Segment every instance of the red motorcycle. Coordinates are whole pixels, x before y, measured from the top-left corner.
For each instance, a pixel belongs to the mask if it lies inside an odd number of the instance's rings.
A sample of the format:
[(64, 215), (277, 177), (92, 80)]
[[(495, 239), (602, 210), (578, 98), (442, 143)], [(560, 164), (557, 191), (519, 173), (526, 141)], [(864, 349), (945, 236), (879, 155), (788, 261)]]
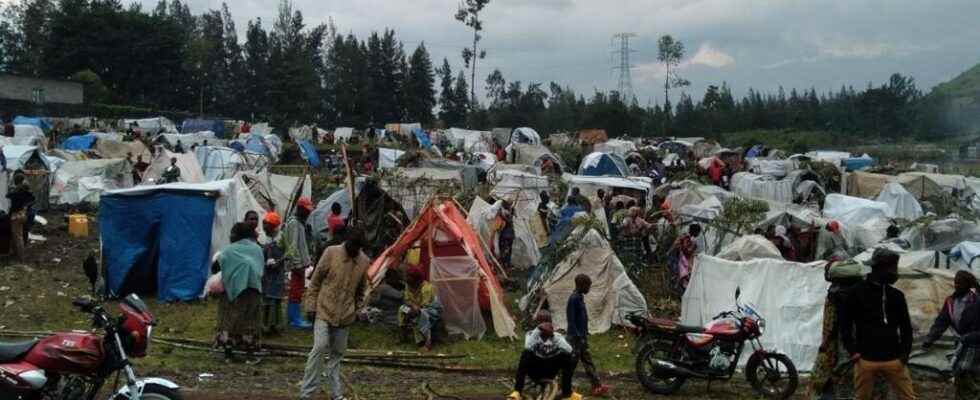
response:
[(765, 319), (750, 305), (742, 305), (739, 301), (740, 290), (736, 289), (736, 310), (723, 312), (703, 327), (681, 325), (674, 321), (661, 319), (652, 319), (640, 314), (627, 315), (628, 320), (638, 328), (636, 368), (638, 379), (647, 390), (655, 394), (670, 395), (678, 391), (689, 378), (711, 380), (730, 380), (734, 375), (746, 342), (750, 343), (753, 351), (744, 368), (747, 380), (757, 393), (769, 399), (788, 399), (794, 394), (799, 382), (798, 373), (793, 363), (786, 355), (765, 349), (759, 339), (765, 330)]
[[(84, 331), (63, 332), (37, 340), (15, 343), (0, 343), (0, 398), (24, 400), (93, 400), (112, 374), (116, 375), (109, 400), (181, 400), (178, 385), (168, 380), (160, 378), (137, 379), (129, 357), (146, 357), (152, 328), (157, 323), (143, 301), (134, 294), (122, 299), (119, 305), (123, 314), (119, 317), (112, 317), (103, 309), (102, 305), (86, 299), (75, 300), (71, 303), (83, 312), (93, 315), (93, 326), (103, 331), (102, 335)], [(124, 375), (125, 385), (116, 391), (120, 375)]]

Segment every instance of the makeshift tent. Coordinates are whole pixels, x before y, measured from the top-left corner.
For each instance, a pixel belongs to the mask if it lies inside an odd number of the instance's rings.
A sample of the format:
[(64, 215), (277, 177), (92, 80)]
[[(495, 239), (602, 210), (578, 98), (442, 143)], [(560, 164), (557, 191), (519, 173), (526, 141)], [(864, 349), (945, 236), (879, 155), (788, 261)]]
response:
[(97, 159), (99, 160), (68, 161), (55, 171), (50, 191), (51, 201), (56, 204), (67, 204), (71, 205), (84, 203), (98, 204), (100, 196), (103, 191), (127, 188), (133, 186), (132, 165), (125, 159)]
[(305, 141), (312, 141), (316, 139), (316, 134), (319, 129), (313, 126), (305, 125), (301, 127), (295, 127), (289, 128), (288, 133), (289, 137), (293, 139), (297, 143), (302, 140)]
[(716, 141), (703, 140), (694, 141), (691, 149), (694, 154), (694, 156), (698, 159), (714, 155), (716, 151), (721, 150), (721, 147)]
[(49, 158), (45, 157), (39, 148), (34, 146), (5, 145), (1, 148), (9, 171), (19, 171), (24, 174), (26, 182), (35, 198), (34, 208), (40, 212), (47, 210), (49, 206), (50, 176), (54, 168)]
[[(515, 238), (512, 246), (510, 265), (518, 269), (526, 270), (538, 264), (541, 257), (537, 237), (531, 227), (533, 219), (537, 219), (541, 228), (540, 221), (536, 214), (536, 208), (532, 208), (530, 201), (520, 201), (512, 204), (513, 210), (512, 218)], [(499, 257), (501, 250), (499, 246), (499, 232), (493, 232), (493, 226), (501, 206), (497, 204), (491, 205), (481, 198), (477, 196), (468, 212), (467, 221), (479, 235), (483, 244), (489, 247), (492, 254)]]
[(601, 143), (597, 143), (593, 145), (593, 152), (608, 153), (615, 154), (623, 158), (632, 152), (637, 151), (636, 145), (631, 141), (616, 139), (610, 139)]
[(541, 145), (541, 139), (539, 134), (534, 129), (526, 127), (515, 128), (511, 135), (510, 142), (511, 145), (516, 144), (522, 144)]
[(333, 135), (334, 143), (347, 143), (353, 137), (353, 133), (354, 129), (350, 127), (340, 127), (335, 129)]
[(460, 171), (434, 168), (397, 168), (394, 173), (381, 179), (381, 188), (402, 206), (409, 219), (415, 218), (425, 206), (430, 197), (441, 191), (445, 194), (463, 188), (463, 181)]
[[(347, 189), (343, 188), (335, 191), (325, 199), (318, 202), (315, 209), (310, 215), (308, 222), (312, 229), (314, 236), (319, 243), (325, 243), (328, 238), (328, 228), (326, 219), (332, 213), (331, 208), (334, 203), (340, 204), (341, 210), (341, 215), (345, 220), (349, 217), (353, 207), (350, 196)], [(364, 178), (358, 178), (355, 183), (355, 193), (359, 193), (364, 183)]]
[(394, 244), (386, 249), (373, 263), (369, 269), (368, 276), (374, 287), (380, 284), (388, 269), (398, 267), (409, 249), (416, 247), (421, 251), (420, 260), (444, 308), (442, 317), (450, 333), (457, 333), (469, 338), (479, 338), (487, 330), (480, 309), (490, 311), (494, 329), (498, 337), (516, 338), (515, 322), (508, 312), (503, 290), (494, 273), (491, 256), (485, 253), (476, 233), (467, 223), (465, 217), (452, 200), (434, 198), (422, 211), (409, 228), (402, 233)]
[(783, 178), (791, 171), (798, 169), (798, 163), (794, 160), (771, 160), (759, 158), (751, 158), (747, 160), (748, 170), (753, 173), (759, 175), (766, 175), (778, 178)]
[(798, 200), (807, 200), (815, 196), (822, 196), (824, 192), (823, 188), (816, 182), (818, 177), (810, 171), (798, 170), (790, 173), (782, 179), (777, 179), (769, 175), (758, 175), (747, 172), (736, 173), (732, 178), (731, 183), (732, 192), (743, 197), (769, 201), (784, 204), (792, 203)]
[(890, 218), (891, 208), (886, 203), (858, 198), (837, 194), (831, 194), (827, 196), (823, 210), (824, 216), (830, 219), (834, 219), (848, 225), (855, 224), (860, 224), (876, 218)]
[(768, 259), (783, 260), (781, 254), (772, 242), (763, 236), (759, 235), (746, 235), (736, 239), (729, 245), (724, 248), (716, 257), (731, 261), (750, 261), (756, 259)]
[(47, 147), (47, 138), (41, 128), (33, 125), (14, 125), (15, 133), (13, 139), (13, 144), (22, 145), (26, 145), (43, 147)]
[(165, 149), (161, 149), (153, 159), (149, 162), (149, 166), (142, 176), (142, 182), (145, 184), (151, 184), (160, 181), (166, 168), (170, 166), (172, 157), (177, 159), (177, 165), (181, 172), (180, 182), (191, 183), (201, 183), (207, 181), (194, 153), (173, 153)]
[(616, 154), (593, 152), (584, 157), (578, 169), (578, 175), (587, 176), (604, 176), (627, 177), (631, 175), (628, 167), (624, 159)]
[(204, 146), (198, 146), (193, 153), (197, 160), (204, 175), (205, 181), (213, 181), (217, 180), (230, 179), (238, 172), (248, 171), (253, 169), (245, 155), (228, 147)]
[(157, 136), (153, 142), (164, 145), (168, 149), (173, 150), (179, 141), (185, 151), (190, 151), (191, 146), (196, 145), (201, 146), (205, 145), (212, 146), (224, 146), (228, 142), (217, 138), (214, 132), (210, 131), (202, 131), (193, 133), (165, 133)]
[(176, 124), (167, 118), (163, 117), (154, 117), (156, 118), (134, 119), (126, 119), (122, 120), (122, 124), (119, 129), (126, 130), (135, 122), (144, 135), (154, 135), (160, 133), (177, 133), (177, 128)]
[(44, 118), (38, 117), (17, 116), (13, 119), (12, 124), (17, 125), (27, 125), (34, 126), (43, 130), (46, 131), (50, 130), (52, 127), (50, 123)]
[(577, 136), (579, 141), (588, 144), (594, 144), (604, 142), (608, 140), (608, 136), (605, 130), (601, 129), (587, 129), (579, 131)]
[(717, 186), (696, 184), (692, 186), (685, 186), (670, 191), (665, 198), (665, 202), (670, 210), (678, 210), (688, 205), (696, 205), (713, 198), (722, 203), (736, 195)]
[[(487, 152), (478, 152), (476, 153), (472, 153), (470, 160), (467, 164), (475, 165), (481, 170), (485, 172), (489, 171), (497, 162), (495, 154)], [(561, 165), (559, 163), (555, 165)]]
[(626, 178), (616, 177), (603, 177), (572, 175), (567, 173), (562, 175), (562, 179), (570, 190), (577, 187), (583, 195), (591, 198), (597, 196), (598, 189), (603, 189), (606, 193), (621, 194), (629, 195), (635, 198), (643, 199), (642, 203), (647, 207), (651, 207), (653, 200), (652, 179), (645, 177), (630, 177)]
[(812, 151), (805, 154), (805, 156), (813, 160), (827, 162), (839, 167), (842, 166), (842, 161), (851, 158), (851, 154), (847, 152), (833, 151), (819, 150), (817, 151)]
[(364, 227), (365, 238), (368, 245), (365, 250), (368, 255), (373, 257), (379, 254), (396, 240), (411, 220), (406, 211), (398, 201), (372, 181), (365, 183), (360, 189), (355, 189), (357, 194), (354, 205), (354, 225)]
[(876, 201), (884, 203), (890, 207), (892, 216), (908, 220), (916, 220), (924, 214), (921, 206), (914, 196), (902, 185), (896, 182), (892, 182), (887, 184), (877, 197)]
[(88, 134), (80, 135), (68, 137), (61, 143), (60, 147), (65, 150), (76, 151), (86, 151), (92, 149), (98, 139), (96, 135)]
[(312, 168), (319, 168), (322, 164), (318, 153), (314, 145), (308, 140), (301, 139), (297, 140), (300, 150), (300, 154), (303, 159), (307, 161), (308, 165)]
[(389, 123), (385, 125), (385, 131), (389, 132), (393, 132), (403, 136), (408, 136), (412, 134), (414, 130), (422, 128), (421, 123)]
[(481, 131), (469, 130), (458, 128), (451, 128), (443, 132), (443, 135), (452, 143), (454, 147), (466, 153), (483, 152), (491, 152), (495, 149), (493, 145), (492, 133), (488, 131)]
[(535, 243), (537, 247), (544, 247), (547, 243), (548, 236), (546, 227), (537, 212), (541, 192), (550, 191), (548, 178), (537, 174), (505, 169), (496, 171), (493, 175), (488, 176), (488, 181), (494, 185), (490, 193), (495, 198), (508, 200), (514, 205), (515, 215), (515, 228), (522, 231), (519, 235), (527, 234), (530, 238), (521, 240), (522, 251), (527, 253), (526, 259), (515, 261), (511, 260), (515, 266), (529, 266), (537, 264), (540, 256), (536, 249), (523, 249), (524, 246), (529, 246)]
[(379, 169), (385, 169), (396, 168), (397, 166), (398, 159), (404, 155), (405, 151), (396, 149), (386, 148), (379, 148), (379, 161), (378, 165)]
[(965, 241), (958, 244), (950, 250), (949, 255), (951, 261), (952, 261), (961, 268), (980, 272), (980, 263), (976, 262), (976, 258), (980, 255), (980, 242)]
[(565, 167), (561, 160), (546, 147), (542, 145), (524, 144), (517, 143), (507, 147), (507, 159), (516, 164), (520, 164), (532, 166), (536, 168), (540, 171), (546, 162), (550, 162), (553, 170), (549, 172), (561, 174), (565, 171)]
[(231, 141), (228, 147), (240, 147), (240, 150), (246, 153), (264, 156), (269, 159), (272, 164), (277, 163), (281, 154), (282, 144), (281, 139), (276, 135), (264, 135), (256, 133), (243, 133), (235, 140)]
[(95, 151), (101, 158), (125, 158), (128, 154), (132, 154), (134, 162), (138, 156), (143, 155), (144, 160), (149, 160), (151, 156), (150, 152), (141, 141), (135, 141), (127, 142), (99, 139), (95, 145)]
[(847, 195), (857, 197), (868, 199), (873, 199), (877, 197), (881, 191), (887, 184), (895, 179), (893, 176), (881, 174), (864, 172), (856, 172), (848, 173), (846, 179), (847, 185)]
[[(823, 308), (829, 284), (824, 278), (824, 262), (805, 264), (773, 259), (760, 259), (738, 262), (705, 255), (697, 255), (694, 260), (693, 271), (688, 288), (682, 298), (682, 309), (681, 320), (684, 324), (702, 326), (723, 311), (734, 310), (736, 288), (740, 288), (741, 296), (740, 301), (744, 304), (751, 303), (767, 322), (766, 334), (760, 338), (765, 348), (776, 348), (788, 355), (800, 371), (811, 371), (822, 339)], [(743, 366), (752, 352), (744, 352), (739, 364)]]
[(248, 210), (264, 211), (241, 180), (233, 179), (199, 184), (178, 183), (162, 185), (147, 186), (104, 192), (100, 200), (99, 223), (107, 295), (123, 296), (129, 293), (156, 293), (160, 302), (195, 300), (202, 293), (213, 255), (229, 243), (228, 233), (236, 222), (241, 221)]
[(846, 171), (857, 171), (869, 168), (875, 162), (869, 155), (865, 154), (860, 157), (852, 157), (842, 160), (844, 166)]
[(183, 121), (180, 131), (183, 134), (189, 134), (203, 132), (212, 132), (215, 136), (220, 138), (226, 136), (226, 131), (224, 122), (220, 120), (198, 119), (188, 119)]
[[(576, 244), (575, 249), (556, 265), (550, 268), (542, 267), (541, 275), (528, 292), (543, 295), (540, 300), (548, 302), (555, 327), (560, 329), (567, 327), (566, 305), (569, 297), (575, 289), (575, 277), (580, 274), (590, 276), (592, 283), (591, 291), (584, 297), (589, 319), (589, 334), (599, 334), (608, 331), (613, 325), (624, 326), (632, 326), (626, 318), (631, 313), (647, 313), (647, 306), (644, 296), (628, 276), (621, 261), (601, 233), (593, 229), (577, 228), (570, 237)], [(542, 306), (540, 302), (529, 304), (529, 300), (523, 300), (525, 314), (532, 315)]]
[[(954, 191), (962, 191), (967, 188), (966, 178), (961, 175), (937, 174), (931, 174), (920, 172), (908, 172), (899, 175), (899, 179), (904, 182), (919, 177), (927, 178), (939, 186), (948, 194)], [(918, 199), (918, 189), (909, 189), (910, 192), (917, 195)]]

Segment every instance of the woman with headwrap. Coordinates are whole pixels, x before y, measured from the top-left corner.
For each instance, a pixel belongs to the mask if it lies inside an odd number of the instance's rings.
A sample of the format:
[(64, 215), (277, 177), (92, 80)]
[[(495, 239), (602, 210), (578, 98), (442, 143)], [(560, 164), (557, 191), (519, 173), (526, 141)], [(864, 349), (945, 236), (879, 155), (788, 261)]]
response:
[(783, 258), (788, 261), (796, 261), (796, 250), (794, 245), (788, 234), (787, 227), (778, 224), (774, 229), (774, 235), (770, 240), (779, 251)]
[[(244, 350), (250, 352), (257, 350), (262, 330), (262, 319), (257, 317), (262, 314), (262, 280), (265, 261), (263, 250), (257, 243), (257, 232), (248, 224), (243, 222), (234, 224), (231, 233), (231, 243), (222, 250), (217, 258), (225, 293), (219, 296), (216, 345), (224, 349), (226, 357), (233, 360), (233, 350)], [(258, 359), (253, 358), (246, 362), (257, 363)]]
[(977, 279), (971, 272), (964, 270), (959, 270), (954, 277), (954, 292), (946, 298), (940, 312), (923, 342), (922, 346), (924, 350), (928, 350), (951, 327), (959, 338), (959, 343), (954, 360), (953, 368), (956, 391), (955, 399), (977, 399), (980, 395), (980, 341), (980, 297)]
[(404, 304), (399, 310), (399, 324), (405, 339), (412, 338), (415, 343), (427, 350), (432, 350), (432, 328), (441, 318), (442, 307), (434, 288), (429, 282), (425, 281), (423, 272), (418, 266), (411, 266), (406, 273), (406, 287), (404, 293)]

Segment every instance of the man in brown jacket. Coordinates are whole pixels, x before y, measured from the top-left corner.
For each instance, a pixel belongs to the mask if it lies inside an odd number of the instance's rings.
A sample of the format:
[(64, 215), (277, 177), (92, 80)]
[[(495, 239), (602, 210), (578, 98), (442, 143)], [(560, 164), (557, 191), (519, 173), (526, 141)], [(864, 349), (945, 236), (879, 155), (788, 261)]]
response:
[[(325, 250), (318, 263), (313, 274), (310, 286), (306, 293), (305, 304), (308, 319), (314, 322), (314, 344), (307, 361), (303, 381), (300, 392), (300, 399), (309, 399), (317, 392), (325, 367), (330, 383), (332, 400), (345, 400), (342, 391), (340, 372), (340, 364), (346, 350), (350, 325), (355, 321), (356, 313), (363, 296), (363, 292), (367, 285), (366, 274), (370, 261), (362, 251), (363, 245), (363, 233), (354, 230), (343, 244), (329, 247)], [(328, 354), (330, 360), (323, 360)]]

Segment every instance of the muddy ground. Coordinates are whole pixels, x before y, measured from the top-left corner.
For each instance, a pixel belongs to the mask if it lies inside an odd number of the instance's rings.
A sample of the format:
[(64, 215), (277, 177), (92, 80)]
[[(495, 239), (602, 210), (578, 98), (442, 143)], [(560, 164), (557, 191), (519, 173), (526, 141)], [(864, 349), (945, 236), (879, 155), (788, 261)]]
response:
[[(98, 250), (98, 228), (93, 215), (88, 238), (72, 238), (68, 236), (63, 213), (44, 213), (50, 224), (36, 227), (35, 232), (46, 237), (47, 241), (31, 243), (29, 256), (25, 263), (15, 263), (8, 257), (0, 257), (0, 330), (49, 330), (88, 329), (88, 321), (70, 307), (70, 299), (90, 292), (81, 268), (82, 262), (89, 253)], [(303, 372), (303, 358), (267, 358), (257, 366), (230, 364), (213, 354), (179, 349), (153, 344), (149, 358), (135, 360), (140, 376), (162, 376), (181, 384), (185, 398), (195, 400), (293, 399)], [(344, 365), (344, 374), (353, 387), (347, 392), (353, 399), (501, 399), (509, 392), (512, 378), (509, 349), (502, 357), (503, 362), (486, 363), (487, 373), (452, 373), (352, 365)], [(168, 316), (162, 322), (159, 333), (170, 336), (201, 336), (211, 322), (194, 322), (204, 318), (198, 305), (160, 305), (151, 299), (148, 304), (158, 314)], [(738, 379), (733, 382), (716, 382), (710, 385), (699, 381), (689, 382), (673, 399), (755, 399), (745, 381)], [(614, 387), (613, 398), (624, 399), (655, 398), (640, 387), (630, 371), (632, 354), (626, 350), (615, 358), (614, 374), (607, 374), (608, 383)], [(916, 379), (921, 398), (933, 400), (952, 398), (951, 385), (934, 380)], [(289, 344), (310, 345), (309, 334), (291, 333), (280, 339)], [(353, 347), (371, 349), (370, 340), (353, 338)], [(586, 391), (586, 378), (579, 376), (576, 381), (580, 391)], [(668, 307), (663, 300), (650, 301), (653, 308)], [(431, 397), (432, 392), (422, 389), (426, 384), (444, 397)], [(805, 380), (794, 398), (803, 399)], [(611, 339), (599, 338), (619, 346), (615, 336)], [(178, 320), (180, 314), (185, 314), (186, 321)]]

